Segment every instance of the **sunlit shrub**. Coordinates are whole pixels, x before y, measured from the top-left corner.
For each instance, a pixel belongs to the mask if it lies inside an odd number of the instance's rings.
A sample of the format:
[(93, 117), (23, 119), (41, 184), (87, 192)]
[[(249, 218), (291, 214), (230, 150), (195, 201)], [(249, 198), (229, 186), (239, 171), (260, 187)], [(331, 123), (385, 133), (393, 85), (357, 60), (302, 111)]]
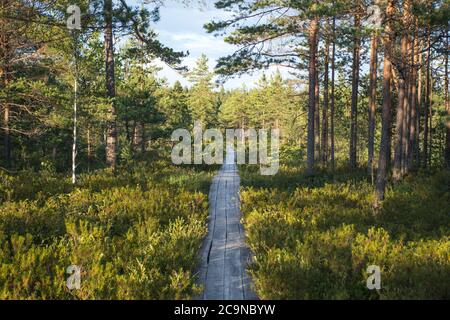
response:
[[(26, 189), (12, 190), (0, 207), (0, 299), (187, 299), (198, 293), (199, 288), (195, 284), (195, 271), (201, 241), (206, 232), (206, 220), (208, 208), (205, 184), (210, 182), (212, 172), (202, 172), (158, 162), (152, 165), (136, 164), (135, 168), (119, 169), (115, 172), (108, 170), (101, 170), (81, 176), (77, 185), (66, 190), (66, 180), (60, 180), (60, 187), (50, 186), (50, 192), (42, 185), (44, 196), (21, 201), (13, 201), (25, 197), (41, 184), (33, 185)], [(66, 286), (66, 268), (71, 265), (81, 266), (81, 289), (69, 290)], [(6, 177), (6, 181), (13, 181), (3, 191), (17, 184), (17, 177)], [(53, 181), (51, 177), (46, 177), (47, 181)]]
[[(381, 211), (376, 214), (372, 209), (373, 197), (373, 188), (360, 172), (350, 173), (337, 170), (336, 174), (320, 173), (313, 177), (305, 176), (291, 168), (280, 170), (281, 177), (290, 176), (291, 185), (276, 177), (262, 178), (251, 168), (244, 167), (242, 171), (245, 186), (241, 191), (242, 210), (248, 243), (254, 254), (254, 260), (250, 270), (258, 295), (266, 299), (448, 299), (450, 295), (450, 229), (449, 198), (450, 175), (447, 171), (439, 172), (429, 177), (422, 175), (407, 178), (402, 184), (390, 188)], [(368, 290), (366, 283), (368, 277), (367, 268), (372, 264), (381, 268), (381, 290)]]
[(1, 171), (0, 172), (0, 202), (7, 201), (42, 199), (46, 199), (47, 197), (69, 192), (72, 190), (72, 186), (70, 182), (70, 179), (65, 176), (58, 174), (50, 174), (47, 172), (40, 173), (29, 171), (23, 171), (13, 174), (7, 174)]

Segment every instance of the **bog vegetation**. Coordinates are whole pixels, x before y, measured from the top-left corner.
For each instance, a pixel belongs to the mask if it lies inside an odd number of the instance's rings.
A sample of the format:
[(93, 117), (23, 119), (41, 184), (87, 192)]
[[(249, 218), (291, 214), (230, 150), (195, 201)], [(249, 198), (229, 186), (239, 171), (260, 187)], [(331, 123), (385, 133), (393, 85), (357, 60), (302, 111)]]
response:
[[(206, 171), (197, 171), (191, 168), (174, 168), (162, 161), (150, 164), (136, 164), (131, 168), (120, 168), (114, 173), (109, 170), (100, 170), (94, 173), (80, 175), (78, 186), (73, 186), (68, 177), (43, 171), (38, 173), (25, 171), (15, 176), (1, 174), (2, 187), (1, 194), (4, 201), (0, 209), (0, 299), (189, 299), (198, 289), (195, 284), (196, 255), (206, 231), (205, 221), (208, 206), (206, 193), (209, 187), (211, 175)], [(66, 268), (71, 265), (81, 266), (81, 286), (79, 290), (68, 290)]]
[[(448, 280), (450, 276), (450, 217), (449, 213), (450, 193), (450, 175), (448, 171), (439, 171), (429, 175), (421, 174), (417, 177), (407, 179), (394, 188), (389, 188), (383, 206), (377, 215), (373, 214), (373, 191), (365, 172), (361, 170), (351, 173), (339, 170), (332, 174), (323, 173), (313, 178), (305, 176), (304, 170), (286, 166), (280, 170), (279, 176), (270, 180), (262, 180), (253, 168), (241, 168), (241, 176), (245, 188), (241, 191), (242, 207), (248, 242), (255, 256), (251, 271), (258, 294), (262, 299), (448, 299), (450, 294)], [(371, 264), (381, 267), (381, 290), (368, 290), (366, 282), (369, 275), (366, 270)]]
[[(260, 298), (355, 298), (370, 299), (450, 297), (450, 198), (450, 106), (448, 88), (449, 26), (449, 2), (445, 0), (339, 0), (293, 1), (222, 0), (214, 2), (215, 9), (226, 12), (226, 20), (205, 21), (205, 32), (218, 35), (237, 50), (219, 59), (215, 69), (210, 71), (207, 54), (196, 56), (196, 65), (189, 70), (182, 62), (189, 52), (179, 52), (160, 42), (156, 30), (162, 5), (184, 5), (191, 11), (199, 1), (146, 1), (142, 4), (124, 0), (0, 0), (0, 138), (0, 298), (39, 299), (65, 298), (84, 299), (191, 298), (200, 290), (195, 284), (197, 250), (206, 231), (207, 193), (215, 167), (170, 165), (171, 133), (178, 128), (192, 129), (195, 120), (200, 120), (205, 128), (280, 129), (280, 173), (263, 178), (253, 166), (242, 166), (242, 206), (248, 241), (256, 257), (250, 268)], [(365, 287), (366, 267), (372, 264), (381, 266), (382, 289), (370, 291)], [(263, 70), (258, 81), (235, 88), (225, 87), (223, 79)], [(71, 291), (66, 286), (68, 265), (81, 266), (81, 289)], [(186, 78), (188, 85), (169, 82), (158, 75), (162, 62)], [(81, 14), (81, 29), (67, 29), (68, 5), (79, 5)], [(380, 13), (374, 26), (366, 23), (374, 12)]]

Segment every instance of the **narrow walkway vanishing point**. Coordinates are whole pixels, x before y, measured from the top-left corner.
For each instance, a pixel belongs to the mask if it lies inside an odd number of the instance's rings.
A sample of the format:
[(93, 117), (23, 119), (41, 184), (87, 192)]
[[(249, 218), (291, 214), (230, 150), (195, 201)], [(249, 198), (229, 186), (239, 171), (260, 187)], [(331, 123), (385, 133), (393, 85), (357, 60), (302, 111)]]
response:
[(239, 198), (239, 189), (240, 181), (235, 160), (235, 151), (231, 148), (227, 148), (226, 160), (219, 172), (214, 178), (211, 186), (209, 195), (210, 213), (208, 227), (208, 233), (204, 241), (201, 252), (200, 283), (204, 289), (201, 299), (222, 300), (250, 300), (258, 298), (251, 288), (250, 278), (245, 270), (250, 256), (250, 252), (245, 243), (245, 237), (243, 227), (240, 221), (241, 216)]

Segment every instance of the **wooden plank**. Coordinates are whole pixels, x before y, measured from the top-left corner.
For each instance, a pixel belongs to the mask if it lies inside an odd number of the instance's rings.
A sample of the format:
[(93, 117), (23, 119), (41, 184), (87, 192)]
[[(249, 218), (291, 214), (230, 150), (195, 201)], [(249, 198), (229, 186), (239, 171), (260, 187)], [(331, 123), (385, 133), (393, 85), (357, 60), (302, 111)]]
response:
[(235, 151), (228, 148), (225, 162), (217, 175), (213, 180), (210, 191), (209, 198), (210, 206), (208, 226), (208, 234), (205, 238), (201, 251), (201, 265), (199, 271), (199, 282), (204, 287), (203, 295), (197, 298), (217, 300), (228, 300), (257, 299), (251, 288), (251, 282), (246, 271), (247, 264), (250, 256), (249, 251), (245, 244), (245, 236), (240, 221), (241, 217), (239, 199), (239, 185), (240, 181), (235, 160)]
[[(217, 190), (219, 186), (219, 180), (215, 177), (212, 182), (208, 199), (210, 204), (209, 210), (209, 214), (207, 222), (208, 226), (208, 232), (203, 242), (202, 246), (200, 250), (200, 267), (198, 271), (198, 278), (200, 283), (203, 284), (206, 282), (206, 275), (208, 262), (208, 258), (212, 242), (212, 236), (214, 232), (215, 218), (215, 213), (214, 206), (217, 201), (216, 197), (217, 193)], [(203, 294), (202, 296), (196, 298), (203, 298)]]
[(226, 252), (225, 261), (225, 273), (224, 277), (225, 289), (224, 298), (227, 300), (241, 300), (244, 298), (244, 294), (242, 286), (242, 268), (240, 256), (240, 250), (243, 243), (240, 236), (239, 223), (240, 225), (239, 216), (239, 210), (233, 202), (235, 198), (235, 189), (234, 180), (236, 175), (233, 171), (233, 174), (225, 178), (229, 181), (226, 192), (227, 218), (226, 220), (227, 224)]
[(204, 299), (223, 299), (223, 276), (225, 260), (226, 229), (224, 201), (224, 191), (226, 187), (226, 181), (220, 178), (216, 197), (217, 201), (214, 206), (213, 210), (215, 217), (215, 225), (213, 229), (211, 243), (207, 263), (206, 277), (204, 287)]

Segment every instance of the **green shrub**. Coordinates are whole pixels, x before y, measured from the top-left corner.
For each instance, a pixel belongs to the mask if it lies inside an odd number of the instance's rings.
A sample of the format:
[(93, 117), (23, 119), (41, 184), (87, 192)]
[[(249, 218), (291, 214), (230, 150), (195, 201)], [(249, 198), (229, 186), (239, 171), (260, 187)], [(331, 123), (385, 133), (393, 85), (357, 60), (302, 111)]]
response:
[(41, 200), (51, 196), (70, 192), (72, 190), (72, 186), (68, 177), (60, 174), (51, 174), (47, 172), (38, 173), (31, 171), (21, 171), (13, 176), (0, 171), (0, 202), (8, 201), (27, 200), (32, 200), (34, 199)]
[[(374, 215), (372, 207), (373, 199), (373, 188), (358, 171), (353, 174), (338, 170), (335, 174), (321, 173), (313, 177), (303, 176), (293, 168), (281, 169), (281, 177), (292, 175), (293, 184), (288, 186), (282, 178), (269, 177), (265, 180), (253, 169), (244, 167), (242, 171), (245, 186), (241, 191), (242, 210), (244, 214), (244, 223), (248, 242), (254, 254), (254, 261), (250, 269), (258, 295), (265, 299), (448, 299), (450, 295), (450, 216), (448, 210), (450, 206), (450, 175), (448, 171), (439, 172), (429, 177), (423, 175), (407, 179), (401, 184), (390, 189), (378, 215)], [(378, 265), (381, 269), (381, 290), (368, 290), (366, 285), (368, 265)]]
[(46, 201), (43, 205), (39, 205), (38, 201), (29, 201), (27, 200), (15, 202), (6, 202), (0, 209), (0, 231), (7, 235), (11, 235), (15, 234), (24, 236), (27, 234), (32, 235), (35, 241), (39, 242), (49, 240), (56, 236), (61, 236), (65, 233), (64, 212), (60, 205), (60, 202), (52, 198)]
[(70, 293), (65, 286), (65, 268), (71, 264), (66, 251), (67, 247), (63, 241), (55, 241), (48, 245), (44, 246), (35, 245), (31, 235), (21, 236), (13, 234), (7, 242), (3, 237), (0, 258), (0, 299), (54, 299), (56, 298), (65, 299), (70, 297)]
[[(207, 197), (204, 191), (206, 182), (210, 181), (212, 172), (202, 172), (157, 162), (152, 166), (137, 164), (135, 168), (119, 169), (115, 172), (104, 170), (82, 175), (77, 186), (65, 192), (65, 181), (58, 187), (50, 186), (51, 190), (42, 189), (45, 196), (14, 202), (18, 194), (15, 189), (0, 208), (0, 299), (187, 299), (198, 293), (194, 273), (201, 241), (206, 232), (206, 219), (208, 210)], [(69, 290), (66, 286), (66, 268), (71, 265), (81, 266), (81, 289)], [(5, 179), (16, 182), (16, 176)], [(27, 193), (20, 190), (21, 196)]]

